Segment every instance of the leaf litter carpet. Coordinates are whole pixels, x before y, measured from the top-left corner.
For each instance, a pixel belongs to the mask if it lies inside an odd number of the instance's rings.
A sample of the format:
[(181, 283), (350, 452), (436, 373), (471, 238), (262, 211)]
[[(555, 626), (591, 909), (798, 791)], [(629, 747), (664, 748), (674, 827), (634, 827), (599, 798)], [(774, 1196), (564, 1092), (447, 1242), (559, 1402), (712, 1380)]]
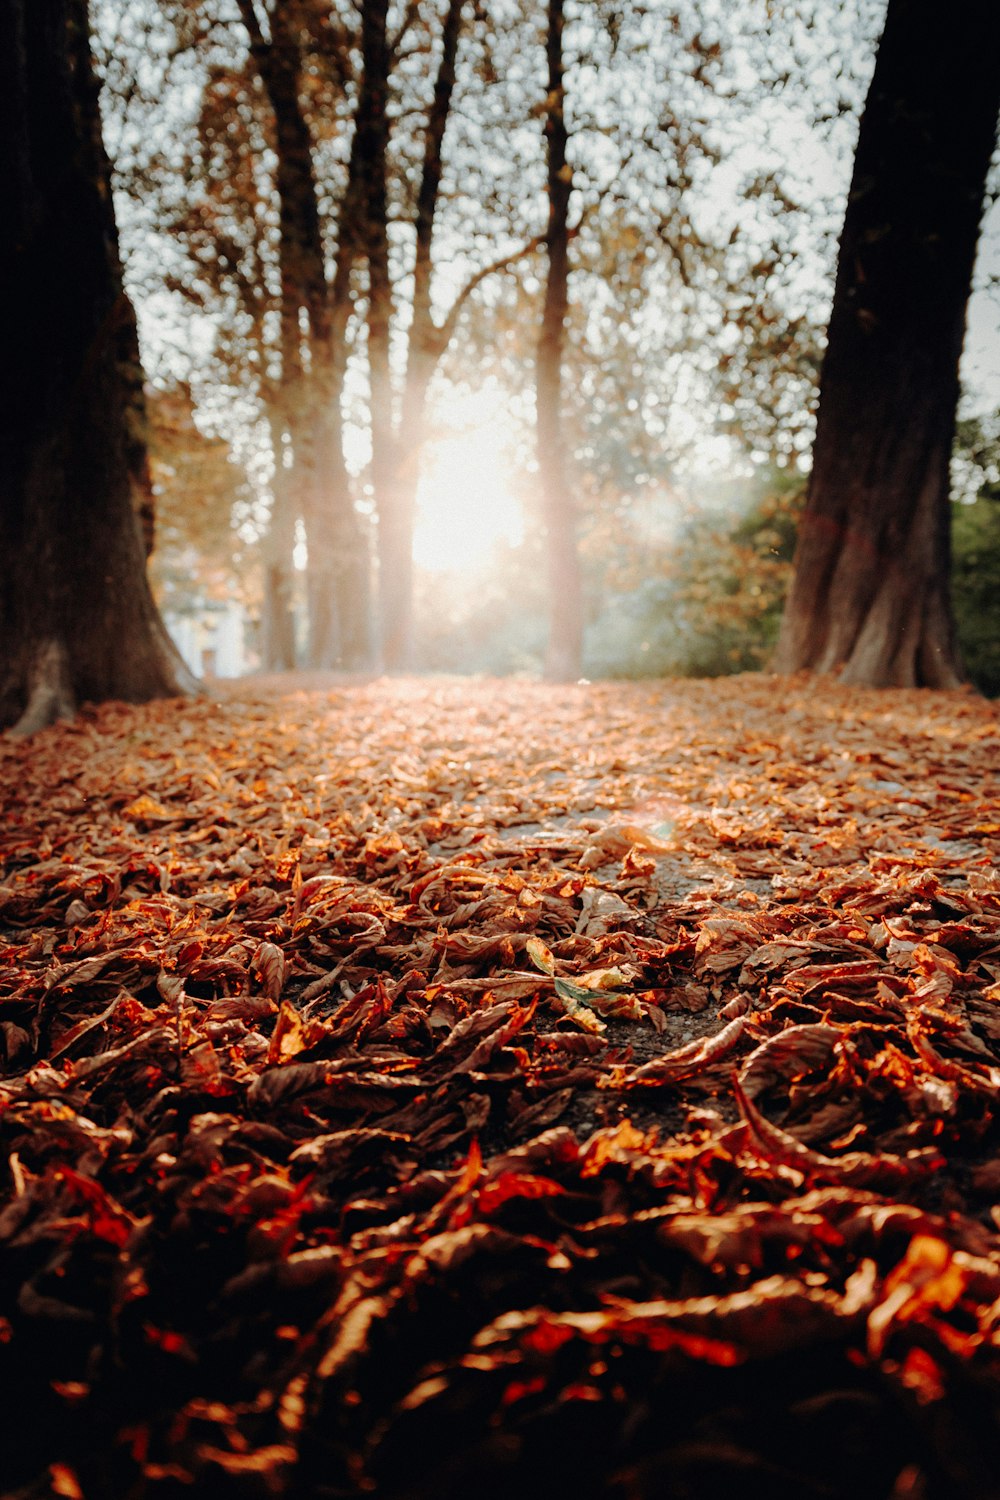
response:
[(863, 692), (748, 676), (719, 682), (566, 687), (504, 682), (238, 685), (221, 701), (102, 707), (24, 743), (0, 742), (5, 824), (0, 892), (0, 1091), (4, 1192), (0, 1223), (0, 1335), (6, 1492), (23, 1497), (555, 1497), (970, 1497), (997, 1496), (1000, 1441), (1000, 717), (968, 694)]

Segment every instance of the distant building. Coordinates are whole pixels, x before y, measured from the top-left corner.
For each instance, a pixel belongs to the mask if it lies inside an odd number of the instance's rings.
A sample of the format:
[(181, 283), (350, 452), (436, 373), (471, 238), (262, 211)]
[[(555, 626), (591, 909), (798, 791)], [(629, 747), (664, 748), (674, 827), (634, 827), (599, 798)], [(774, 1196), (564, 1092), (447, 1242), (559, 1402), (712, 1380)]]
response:
[(205, 600), (200, 606), (186, 609), (182, 613), (164, 612), (165, 624), (185, 663), (199, 677), (240, 677), (258, 664), (249, 647), (250, 632), (247, 612), (243, 605), (234, 600)]

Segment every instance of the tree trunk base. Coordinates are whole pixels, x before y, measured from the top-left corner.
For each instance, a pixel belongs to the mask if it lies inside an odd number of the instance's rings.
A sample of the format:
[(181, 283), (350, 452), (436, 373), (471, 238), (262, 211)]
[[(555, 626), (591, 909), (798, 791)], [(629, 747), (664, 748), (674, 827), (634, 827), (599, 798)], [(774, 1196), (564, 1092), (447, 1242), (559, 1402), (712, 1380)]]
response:
[(544, 681), (554, 683), (575, 683), (580, 679), (581, 671), (580, 651), (573, 643), (566, 647), (550, 646), (546, 653), (543, 672)]
[(262, 611), (261, 646), (262, 666), (269, 672), (293, 671), (296, 666), (296, 651), (294, 613), (291, 602), (292, 592), (291, 577), (278, 567), (269, 566), (265, 571), (264, 599)]
[(964, 685), (965, 679), (949, 606), (946, 577), (925, 574), (915, 565), (908, 567), (886, 562), (872, 596), (866, 597), (865, 581), (848, 566), (838, 568), (822, 602), (822, 609), (815, 612), (808, 598), (805, 569), (789, 603), (771, 670), (782, 674), (805, 670), (835, 677), (845, 685), (880, 688), (927, 688), (947, 691)]
[(38, 647), (27, 675), (27, 702), (21, 715), (9, 731), (12, 737), (25, 738), (56, 722), (72, 718), (77, 708), (70, 681), (69, 660), (65, 646), (61, 640), (49, 640)]

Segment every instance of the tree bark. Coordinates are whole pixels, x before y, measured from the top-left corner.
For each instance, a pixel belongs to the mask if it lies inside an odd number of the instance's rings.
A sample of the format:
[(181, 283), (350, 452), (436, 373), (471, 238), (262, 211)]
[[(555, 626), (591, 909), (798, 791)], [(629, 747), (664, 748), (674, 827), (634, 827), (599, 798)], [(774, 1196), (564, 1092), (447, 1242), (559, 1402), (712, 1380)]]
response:
[(274, 468), (272, 484), (272, 508), (262, 546), (263, 588), (261, 627), (261, 665), (266, 671), (278, 672), (295, 670), (296, 650), (294, 608), (294, 547), (296, 517), (289, 472), (284, 463), (285, 425), (278, 403), (271, 403), (268, 413)]
[(392, 294), (388, 240), (387, 155), (389, 142), (388, 89), (391, 64), (387, 0), (367, 0), (362, 9), (361, 44), (364, 71), (358, 106), (357, 143), (365, 258), (368, 270), (367, 344), (368, 348), (371, 475), (377, 510), (379, 573), (379, 655), (384, 668), (397, 671), (409, 665), (405, 601), (409, 594), (410, 548), (393, 488), (395, 465), (395, 434), (390, 349)]
[(0, 723), (28, 733), (72, 710), (77, 701), (119, 698), (136, 701), (177, 693), (193, 685), (163, 628), (148, 587), (140, 519), (133, 501), (132, 477), (142, 467), (141, 432), (128, 426), (128, 363), (136, 356), (134, 316), (123, 289), (107, 162), (100, 131), (98, 88), (91, 64), (86, 0), (0, 0), (0, 202), (0, 286), (6, 299), (0, 408)]
[(440, 57), (423, 139), (423, 159), (414, 215), (414, 262), (411, 319), (407, 340), (407, 357), (399, 420), (393, 440), (391, 471), (385, 479), (378, 509), (387, 518), (380, 540), (380, 589), (384, 660), (390, 670), (407, 669), (413, 662), (413, 537), (416, 497), (419, 481), (429, 385), (450, 337), (434, 320), (431, 299), (433, 237), (443, 171), (443, 147), (456, 80), (456, 65), (466, 0), (448, 0), (442, 24)]
[[(307, 548), (308, 665), (319, 668), (364, 666), (368, 659), (368, 558), (344, 457), (341, 416), (350, 271), (356, 252), (357, 229), (350, 220), (356, 191), (350, 179), (341, 211), (338, 258), (332, 287), (327, 276), (311, 135), (299, 95), (301, 59), (292, 13), (280, 4), (272, 10), (270, 40), (264, 38), (252, 0), (238, 1), (275, 124), (282, 289), (282, 411), (294, 457), (289, 479), (291, 509), (303, 519)], [(301, 309), (307, 314), (308, 334), (305, 341), (300, 324)], [(308, 366), (303, 358), (303, 342), (308, 346)], [(351, 180), (357, 169), (352, 150)]]
[(882, 686), (954, 687), (963, 679), (950, 605), (949, 463), (959, 388), (958, 371), (985, 185), (1000, 105), (1000, 9), (995, 0), (970, 0), (946, 13), (935, 0), (890, 0), (872, 83), (864, 111), (843, 231), (820, 395), (812, 474), (797, 547), (794, 576), (773, 666), (777, 671), (837, 671), (845, 682)]
[(545, 677), (553, 681), (576, 680), (581, 670), (583, 620), (582, 583), (577, 546), (577, 519), (575, 501), (568, 483), (562, 415), (562, 368), (568, 300), (568, 211), (573, 177), (567, 159), (568, 133), (564, 115), (565, 94), (562, 37), (564, 22), (563, 0), (548, 0), (546, 46), (548, 91), (545, 112), (548, 206), (547, 248), (548, 267), (536, 361), (536, 419), (537, 451), (546, 529), (549, 590), (549, 631), (545, 662)]

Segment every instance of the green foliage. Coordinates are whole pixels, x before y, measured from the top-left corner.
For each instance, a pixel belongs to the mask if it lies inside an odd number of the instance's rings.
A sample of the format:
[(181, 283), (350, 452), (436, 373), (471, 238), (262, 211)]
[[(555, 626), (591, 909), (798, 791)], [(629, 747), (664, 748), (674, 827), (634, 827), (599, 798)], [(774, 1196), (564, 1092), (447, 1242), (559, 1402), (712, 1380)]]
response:
[[(796, 529), (805, 494), (805, 479), (786, 470), (773, 473), (762, 495), (743, 516), (734, 518), (732, 509), (694, 515), (686, 523), (669, 555), (638, 560), (633, 575), (626, 573), (606, 598), (588, 633), (587, 673), (592, 676), (716, 676), (765, 667), (776, 640), (794, 552)], [(958, 425), (954, 457), (953, 556), (952, 591), (958, 635), (965, 666), (974, 685), (989, 696), (1000, 696), (1000, 411), (992, 417), (967, 420)]]
[(957, 499), (953, 509), (952, 545), (953, 549), (953, 602), (960, 645), (966, 668), (977, 688), (991, 696), (1000, 696), (1000, 411), (991, 419), (970, 419), (959, 424), (955, 445), (954, 478)]
[(730, 506), (709, 515), (700, 512), (686, 523), (670, 550), (652, 564), (647, 556), (637, 586), (612, 595), (588, 633), (587, 672), (593, 676), (716, 676), (764, 667), (775, 641), (791, 567), (796, 525), (804, 496), (802, 476), (776, 471), (751, 507), (741, 515)]

